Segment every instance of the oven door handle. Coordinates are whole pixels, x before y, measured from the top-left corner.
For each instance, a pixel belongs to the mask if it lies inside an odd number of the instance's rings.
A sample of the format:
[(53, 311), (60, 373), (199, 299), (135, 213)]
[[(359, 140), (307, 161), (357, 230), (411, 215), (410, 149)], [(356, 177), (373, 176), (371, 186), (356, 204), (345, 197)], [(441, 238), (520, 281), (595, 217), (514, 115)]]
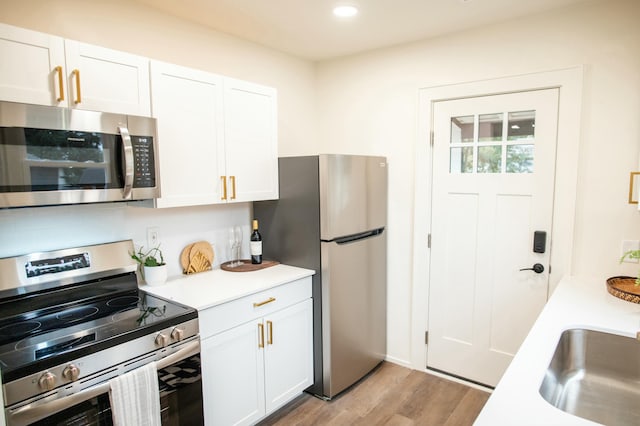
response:
[[(27, 425), (61, 411), (110, 391), (110, 387), (109, 380), (71, 395), (49, 402), (40, 404), (35, 406), (27, 405), (16, 410), (8, 414), (7, 419), (9, 424), (18, 426)], [(156, 362), (158, 369), (162, 369), (179, 361), (190, 357), (200, 352), (200, 344), (198, 339), (189, 343), (174, 353)]]

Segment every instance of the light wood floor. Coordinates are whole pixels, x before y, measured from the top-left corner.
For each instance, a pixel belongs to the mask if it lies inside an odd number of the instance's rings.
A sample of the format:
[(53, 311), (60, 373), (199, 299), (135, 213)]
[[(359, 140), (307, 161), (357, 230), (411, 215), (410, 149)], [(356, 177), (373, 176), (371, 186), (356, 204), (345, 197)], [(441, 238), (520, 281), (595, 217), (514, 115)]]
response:
[(488, 399), (489, 393), (425, 373), (409, 369), (384, 361), (380, 366), (349, 390), (330, 401), (323, 401), (306, 393), (260, 423), (259, 426), (324, 425), (376, 425), (401, 426), (418, 425), (422, 426), (435, 425), (441, 426), (471, 425)]

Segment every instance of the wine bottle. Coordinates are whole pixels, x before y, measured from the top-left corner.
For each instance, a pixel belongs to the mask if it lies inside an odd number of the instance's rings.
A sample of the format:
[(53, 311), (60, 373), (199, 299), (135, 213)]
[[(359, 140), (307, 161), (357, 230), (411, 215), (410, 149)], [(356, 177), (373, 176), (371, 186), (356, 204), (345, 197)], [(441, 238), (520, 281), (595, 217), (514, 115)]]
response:
[(252, 226), (253, 231), (250, 237), (250, 242), (251, 264), (262, 264), (262, 239), (261, 235), (258, 230), (258, 220), (253, 219)]

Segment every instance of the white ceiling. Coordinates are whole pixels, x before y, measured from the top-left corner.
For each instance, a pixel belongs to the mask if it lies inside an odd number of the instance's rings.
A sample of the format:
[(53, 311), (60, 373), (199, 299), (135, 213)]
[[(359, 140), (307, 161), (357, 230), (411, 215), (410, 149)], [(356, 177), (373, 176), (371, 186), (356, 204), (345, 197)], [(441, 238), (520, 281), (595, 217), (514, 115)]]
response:
[[(134, 0), (149, 6), (226, 33), (310, 60), (321, 60), (414, 41), (564, 7), (588, 0), (343, 0)], [(339, 19), (332, 16), (333, 5), (340, 4), (356, 4), (361, 11), (355, 18)]]

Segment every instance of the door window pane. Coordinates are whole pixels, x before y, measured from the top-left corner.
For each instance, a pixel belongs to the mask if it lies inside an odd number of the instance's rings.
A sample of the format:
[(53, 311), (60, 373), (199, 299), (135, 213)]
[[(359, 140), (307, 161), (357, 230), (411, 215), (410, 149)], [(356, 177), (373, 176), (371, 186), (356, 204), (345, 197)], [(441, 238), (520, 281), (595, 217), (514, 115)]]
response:
[(532, 139), (534, 138), (535, 122), (535, 110), (531, 111), (509, 112), (508, 117), (508, 140), (510, 141)]
[(451, 144), (460, 143), (472, 143), (474, 140), (474, 116), (463, 116), (459, 117), (451, 117)]
[(498, 114), (483, 114), (479, 115), (479, 120), (478, 139), (480, 142), (495, 141), (501, 141), (503, 133), (503, 113)]
[(502, 145), (491, 145), (489, 146), (482, 146), (478, 147), (477, 170), (478, 173), (500, 173), (502, 165)]
[(511, 145), (507, 146), (506, 157), (506, 173), (533, 173), (534, 145), (530, 144), (525, 145)]
[(450, 173), (473, 173), (473, 147), (456, 147), (450, 149)]

